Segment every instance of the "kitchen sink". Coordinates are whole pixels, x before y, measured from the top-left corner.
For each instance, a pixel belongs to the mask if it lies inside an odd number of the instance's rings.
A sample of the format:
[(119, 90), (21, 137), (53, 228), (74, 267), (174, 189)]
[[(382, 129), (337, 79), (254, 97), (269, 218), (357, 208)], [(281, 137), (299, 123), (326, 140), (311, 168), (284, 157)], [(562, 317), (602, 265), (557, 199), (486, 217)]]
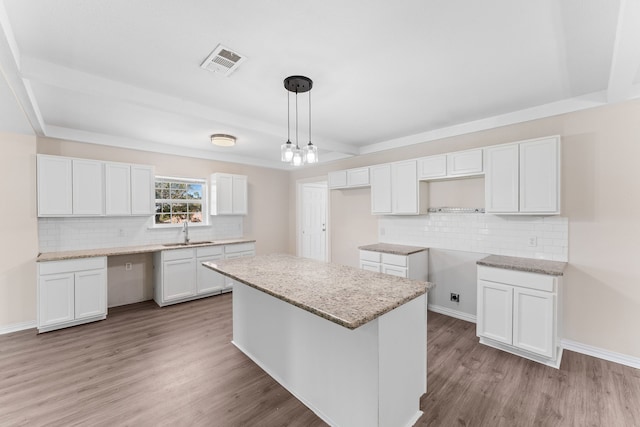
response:
[(192, 241), (194, 242), (184, 243), (174, 243), (164, 244), (161, 246), (170, 247), (185, 247), (198, 245), (209, 244), (215, 243), (212, 241)]

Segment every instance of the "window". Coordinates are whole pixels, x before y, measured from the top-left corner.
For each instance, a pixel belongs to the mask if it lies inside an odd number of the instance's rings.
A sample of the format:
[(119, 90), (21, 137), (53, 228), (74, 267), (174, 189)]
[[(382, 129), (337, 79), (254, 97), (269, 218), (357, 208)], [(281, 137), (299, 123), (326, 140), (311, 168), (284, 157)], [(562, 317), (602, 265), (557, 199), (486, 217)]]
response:
[(172, 178), (166, 177), (156, 177), (155, 184), (155, 204), (156, 208), (155, 221), (155, 225), (163, 225), (180, 224), (185, 222), (196, 223), (203, 223), (206, 219), (203, 215), (203, 211), (206, 212), (206, 200), (205, 196), (206, 184), (206, 180)]

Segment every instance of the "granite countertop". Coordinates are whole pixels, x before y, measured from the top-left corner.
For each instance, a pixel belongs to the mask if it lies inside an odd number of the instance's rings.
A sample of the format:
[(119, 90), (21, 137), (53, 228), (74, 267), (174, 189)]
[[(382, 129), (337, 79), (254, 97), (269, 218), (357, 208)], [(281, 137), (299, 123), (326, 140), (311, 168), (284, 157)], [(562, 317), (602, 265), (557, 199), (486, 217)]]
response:
[(406, 256), (415, 253), (427, 250), (429, 249), (425, 247), (408, 246), (384, 243), (378, 243), (369, 245), (361, 246), (357, 249), (391, 254), (400, 255), (404, 255)]
[(427, 292), (432, 287), (430, 283), (361, 270), (356, 268), (280, 254), (273, 254), (246, 258), (207, 262), (203, 265), (238, 281), (347, 328), (354, 329), (402, 305)]
[(224, 245), (255, 242), (255, 240), (243, 239), (228, 239), (224, 240), (219, 240), (203, 242), (195, 242), (188, 245), (157, 244), (110, 248), (86, 249), (82, 250), (51, 252), (39, 254), (36, 260), (38, 262), (54, 261), (94, 257), (123, 255), (156, 252), (166, 250)]
[(563, 262), (526, 258), (494, 255), (491, 255), (476, 262), (479, 265), (505, 269), (522, 271), (542, 274), (554, 276), (562, 276), (567, 263)]

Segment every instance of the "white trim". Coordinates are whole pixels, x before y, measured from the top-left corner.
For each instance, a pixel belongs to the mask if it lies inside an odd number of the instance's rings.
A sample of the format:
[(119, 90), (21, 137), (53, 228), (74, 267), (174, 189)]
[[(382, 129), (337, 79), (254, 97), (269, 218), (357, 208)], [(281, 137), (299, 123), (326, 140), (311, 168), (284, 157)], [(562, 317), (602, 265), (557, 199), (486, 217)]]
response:
[(455, 310), (442, 306), (432, 304), (428, 304), (428, 310), (441, 314), (460, 319), (468, 322), (475, 323), (477, 322), (477, 316), (473, 315), (460, 311)]
[(20, 331), (35, 328), (37, 327), (37, 322), (35, 320), (13, 324), (10, 325), (0, 326), (0, 335), (2, 335)]
[(561, 344), (562, 348), (579, 353), (605, 360), (631, 367), (638, 369), (640, 369), (640, 358), (626, 355), (614, 352), (604, 349), (584, 344), (566, 339), (562, 339)]

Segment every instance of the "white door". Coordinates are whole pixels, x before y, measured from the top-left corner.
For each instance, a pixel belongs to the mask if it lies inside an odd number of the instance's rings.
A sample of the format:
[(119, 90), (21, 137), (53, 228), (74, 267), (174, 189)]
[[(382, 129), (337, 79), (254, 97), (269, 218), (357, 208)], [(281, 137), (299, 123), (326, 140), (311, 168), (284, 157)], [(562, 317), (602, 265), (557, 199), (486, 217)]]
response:
[(163, 262), (163, 299), (165, 302), (190, 297), (196, 295), (196, 267), (194, 258), (182, 259)]
[(478, 294), (477, 335), (483, 337), (507, 344), (512, 344), (512, 330), (513, 322), (512, 318), (513, 308), (513, 287), (483, 280), (478, 280)]
[(219, 292), (225, 288), (225, 276), (209, 268), (202, 265), (203, 262), (207, 262), (220, 260), (225, 257), (221, 254), (206, 256), (197, 258), (197, 295)]
[(387, 164), (384, 164), (370, 167), (371, 199), (371, 214), (388, 214), (392, 212), (392, 200), (391, 177), (391, 165)]
[(413, 160), (411, 161), (401, 162), (392, 164), (392, 192), (393, 214), (418, 214), (418, 190), (417, 167), (417, 161)]
[(154, 168), (151, 166), (131, 165), (131, 215), (153, 215), (155, 208), (154, 177)]
[(73, 215), (102, 215), (104, 210), (104, 180), (103, 163), (99, 161), (80, 159), (76, 159), (72, 160), (73, 174)]
[(301, 257), (315, 259), (321, 261), (326, 261), (327, 235), (327, 189), (326, 184), (303, 184), (301, 197), (302, 205), (301, 219), (302, 223), (301, 232)]
[(130, 165), (119, 163), (105, 163), (105, 215), (131, 215), (131, 176)]
[(232, 180), (232, 201), (233, 209), (232, 207), (233, 214), (240, 215), (245, 215), (248, 213), (247, 190), (247, 177), (243, 175), (233, 175)]
[(516, 287), (514, 291), (513, 338), (513, 345), (525, 350), (545, 356), (550, 358), (554, 357), (554, 334), (553, 325), (555, 324), (554, 317), (554, 295), (551, 293)]
[(104, 269), (80, 272), (75, 274), (75, 319), (79, 319), (97, 316), (106, 315), (106, 277)]
[(55, 156), (37, 155), (37, 178), (38, 216), (59, 215), (72, 215), (72, 163), (71, 159)]
[(486, 149), (485, 193), (485, 208), (487, 213), (493, 212), (500, 213), (510, 213), (519, 211), (519, 148), (517, 144), (510, 144)]
[(73, 321), (74, 319), (74, 273), (67, 273), (65, 274), (58, 274), (41, 276), (39, 282), (38, 311), (39, 309), (38, 326), (40, 327)]
[(217, 187), (217, 204), (218, 214), (233, 214), (233, 179), (232, 175), (224, 174), (218, 174), (216, 183)]
[(520, 212), (533, 212), (550, 213), (559, 212), (559, 146), (558, 139), (554, 137), (546, 139), (520, 143)]

